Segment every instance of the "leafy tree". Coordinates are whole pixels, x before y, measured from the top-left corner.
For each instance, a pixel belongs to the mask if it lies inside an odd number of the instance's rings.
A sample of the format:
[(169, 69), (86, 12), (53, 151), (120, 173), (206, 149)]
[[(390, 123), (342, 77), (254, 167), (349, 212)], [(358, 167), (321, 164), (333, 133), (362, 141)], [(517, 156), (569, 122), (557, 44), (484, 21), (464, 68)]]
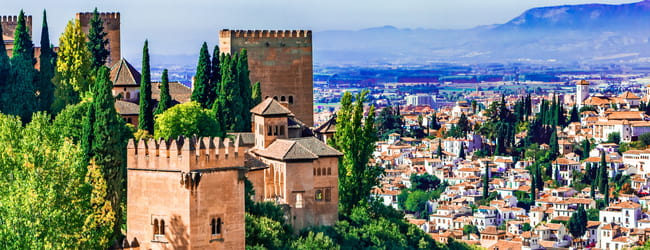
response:
[(110, 239), (114, 229), (115, 219), (116, 215), (108, 196), (108, 185), (102, 172), (102, 168), (93, 162), (92, 161), (88, 168), (86, 178), (86, 182), (92, 186), (92, 191), (90, 197), (90, 205), (92, 209), (92, 213), (86, 218), (83, 228), (87, 234), (81, 239), (84, 244), (93, 248), (108, 248), (111, 244)]
[(307, 236), (301, 237), (297, 240), (292, 242), (291, 247), (293, 249), (300, 250), (323, 249), (340, 249), (340, 246), (336, 245), (332, 239), (321, 232), (315, 233), (310, 231)]
[(458, 127), (461, 133), (459, 137), (465, 138), (467, 134), (467, 133), (471, 132), (471, 127), (467, 118), (463, 112), (460, 117), (458, 123)]
[(379, 113), (377, 117), (377, 128), (381, 138), (386, 138), (389, 134), (394, 133), (402, 134), (403, 119), (400, 114), (399, 116), (397, 111), (394, 107), (390, 106), (385, 106)]
[(125, 193), (125, 185), (126, 149), (128, 139), (132, 136), (131, 132), (127, 127), (124, 121), (119, 115), (115, 109), (115, 101), (112, 95), (112, 90), (113, 86), (109, 78), (109, 70), (106, 66), (102, 66), (98, 71), (97, 76), (97, 80), (93, 89), (93, 98), (92, 109), (94, 109), (94, 114), (92, 130), (92, 138), (89, 157), (95, 159), (96, 164), (102, 168), (102, 172), (107, 183), (107, 198), (111, 203), (116, 215), (112, 237), (116, 237), (120, 232), (120, 227), (123, 222), (122, 203)]
[(38, 91), (38, 100), (39, 110), (44, 111), (49, 111), (52, 105), (54, 98), (54, 85), (52, 81), (54, 75), (56, 60), (56, 55), (52, 48), (49, 37), (49, 31), (47, 21), (46, 11), (44, 9), (43, 14), (43, 20), (40, 44), (41, 46), (41, 53), (39, 58), (40, 62), (39, 82)]
[(409, 211), (414, 211), (419, 218), (427, 218), (428, 214), (426, 204), (429, 199), (429, 195), (427, 192), (420, 190), (416, 190), (411, 192), (405, 202), (405, 208)]
[(375, 126), (374, 106), (371, 106), (367, 117), (363, 120), (364, 108), (364, 103), (368, 91), (364, 91), (353, 97), (348, 91), (344, 94), (341, 100), (341, 107), (337, 114), (337, 131), (329, 144), (344, 154), (339, 164), (339, 182), (340, 210), (343, 214), (347, 214), (351, 212), (353, 207), (367, 203), (372, 187), (378, 183), (378, 177), (382, 171), (378, 167), (369, 165), (369, 159), (374, 151), (375, 143), (377, 139)]
[(463, 235), (479, 234), (479, 230), (478, 230), (477, 226), (473, 225), (465, 225), (463, 228)]
[(579, 238), (583, 236), (586, 232), (586, 228), (588, 219), (587, 213), (582, 205), (580, 205), (577, 211), (573, 213), (568, 223), (568, 229), (571, 234), (574, 238)]
[(96, 70), (103, 65), (105, 65), (108, 57), (110, 53), (106, 48), (109, 42), (107, 38), (106, 39), (107, 34), (104, 30), (103, 23), (96, 7), (93, 12), (92, 18), (90, 19), (88, 35), (88, 40), (86, 44), (91, 55), (91, 61), (92, 69)]
[(204, 108), (211, 107), (211, 102), (210, 98), (211, 92), (215, 89), (211, 87), (210, 77), (211, 69), (212, 69), (211, 65), (210, 56), (208, 50), (207, 44), (208, 43), (204, 42), (200, 50), (198, 63), (195, 76), (194, 75), (193, 89), (191, 97), (191, 100), (199, 103)]
[(590, 111), (597, 112), (596, 108), (590, 105), (586, 105), (582, 106), (579, 110), (579, 114), (580, 113), (587, 111)]
[(161, 114), (172, 106), (172, 101), (171, 96), (169, 92), (168, 75), (168, 70), (164, 69), (162, 73), (162, 77), (160, 87), (160, 100), (158, 104), (154, 113), (154, 116)]
[(16, 27), (12, 52), (11, 64), (12, 84), (8, 85), (3, 94), (5, 99), (2, 111), (7, 114), (17, 115), (21, 117), (24, 123), (31, 120), (32, 113), (38, 109), (38, 103), (36, 95), (37, 91), (37, 73), (34, 67), (35, 61), (32, 41), (25, 20), (24, 12), (21, 9)]
[(88, 101), (82, 101), (82, 102), (68, 106), (57, 115), (55, 119), (53, 124), (59, 132), (61, 136), (70, 139), (74, 144), (79, 144), (82, 138), (86, 139), (87, 135), (83, 135), (83, 131), (84, 119), (86, 119), (88, 111), (92, 104), (92, 102)]
[(250, 246), (260, 246), (271, 249), (277, 249), (282, 248), (284, 244), (287, 240), (288, 236), (285, 232), (281, 223), (264, 216), (257, 216), (246, 213), (245, 217), (246, 231), (246, 244)]
[(64, 32), (60, 38), (59, 45), (58, 56), (56, 62), (56, 69), (55, 76), (53, 81), (56, 87), (55, 92), (55, 98), (52, 109), (56, 114), (68, 105), (79, 103), (81, 94), (87, 92), (92, 81), (91, 72), (91, 57), (90, 53), (85, 45), (86, 38), (82, 31), (78, 20), (73, 20), (68, 22)]
[(416, 174), (412, 174), (410, 177), (410, 181), (411, 183), (412, 189), (417, 190), (428, 191), (437, 188), (438, 186), (441, 182), (435, 175), (431, 175), (427, 173), (425, 173), (420, 175)]
[(149, 59), (148, 40), (145, 40), (143, 49), (142, 70), (141, 80), (140, 85), (139, 108), (139, 116), (138, 129), (145, 130), (150, 133), (154, 133), (154, 121), (153, 112), (151, 104), (151, 87), (150, 64)]
[(441, 128), (441, 126), (438, 122), (436, 114), (434, 113), (431, 117), (431, 119), (429, 127), (433, 129), (437, 130)]
[(618, 132), (613, 132), (608, 135), (608, 139), (607, 142), (610, 143), (616, 143), (616, 144), (620, 143), (621, 139), (620, 133)]
[(177, 105), (169, 109), (156, 117), (154, 137), (167, 139), (172, 138), (176, 138), (181, 135), (188, 136), (194, 135), (201, 136), (217, 136), (216, 125), (216, 120), (211, 116), (209, 111), (203, 108), (196, 102), (191, 102)]
[(254, 107), (260, 103), (262, 102), (262, 98), (260, 82), (258, 81), (252, 86), (251, 105), (253, 107)]
[(522, 227), (522, 231), (531, 231), (532, 229), (531, 225), (528, 223), (524, 223)]

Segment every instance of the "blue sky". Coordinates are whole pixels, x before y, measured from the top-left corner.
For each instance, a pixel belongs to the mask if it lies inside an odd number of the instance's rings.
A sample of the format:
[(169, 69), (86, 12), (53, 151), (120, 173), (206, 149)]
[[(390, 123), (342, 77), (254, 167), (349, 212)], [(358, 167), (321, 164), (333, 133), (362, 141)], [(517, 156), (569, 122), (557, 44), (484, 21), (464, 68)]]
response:
[(58, 44), (58, 38), (67, 22), (78, 12), (92, 11), (95, 6), (104, 12), (117, 11), (121, 13), (122, 51), (124, 56), (136, 55), (140, 52), (143, 41), (149, 38), (151, 54), (197, 54), (202, 41), (207, 41), (212, 47), (218, 40), (218, 30), (226, 28), (235, 29), (311, 29), (315, 31), (332, 30), (352, 30), (389, 25), (401, 28), (427, 28), (450, 29), (470, 28), (481, 25), (503, 23), (529, 9), (536, 7), (569, 4), (600, 3), (628, 3), (637, 1), (589, 0), (402, 0), (371, 0), (365, 1), (343, 0), (187, 0), (87, 0), (25, 1), (9, 0), (3, 2), (0, 15), (15, 15), (21, 9), (34, 16), (34, 37), (36, 42), (40, 37), (40, 24), (42, 20), (42, 10), (47, 8), (50, 33), (53, 43)]

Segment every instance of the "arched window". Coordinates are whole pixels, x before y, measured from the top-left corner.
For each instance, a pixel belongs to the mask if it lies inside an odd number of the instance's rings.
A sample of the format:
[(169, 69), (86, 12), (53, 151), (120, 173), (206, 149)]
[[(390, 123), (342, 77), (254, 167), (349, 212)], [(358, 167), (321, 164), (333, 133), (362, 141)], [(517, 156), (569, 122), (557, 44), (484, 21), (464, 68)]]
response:
[(321, 168), (317, 168), (317, 176), (321, 176)]
[(331, 167), (330, 166), (327, 170), (327, 175), (332, 175)]
[(289, 96), (288, 98), (288, 102), (289, 104), (293, 104), (294, 102), (293, 96)]
[(303, 200), (302, 195), (301, 193), (297, 193), (296, 195), (296, 199), (295, 206), (297, 208), (302, 208), (303, 206)]
[(314, 168), (313, 170), (313, 174), (315, 177), (317, 173), (316, 172), (316, 168)]
[(265, 96), (264, 100), (265, 99), (268, 99), (269, 97), (270, 96)]
[(222, 228), (222, 222), (221, 218), (219, 218), (217, 219), (216, 232), (217, 234), (221, 234)]
[(163, 235), (165, 234), (165, 222), (166, 221), (162, 220), (160, 222), (160, 234)]
[(159, 235), (160, 233), (158, 220), (156, 219), (154, 219), (153, 227), (154, 235)]
[(273, 97), (274, 100), (278, 101), (278, 97), (276, 96)]
[(285, 102), (286, 101), (286, 97), (285, 96), (281, 96), (280, 99), (281, 102)]
[(318, 189), (319, 190), (316, 190), (315, 196), (315, 200), (317, 201), (321, 201), (323, 198), (323, 194), (322, 190)]
[(210, 225), (211, 227), (211, 234), (213, 235), (217, 235), (217, 224), (216, 219), (213, 218), (211, 221)]

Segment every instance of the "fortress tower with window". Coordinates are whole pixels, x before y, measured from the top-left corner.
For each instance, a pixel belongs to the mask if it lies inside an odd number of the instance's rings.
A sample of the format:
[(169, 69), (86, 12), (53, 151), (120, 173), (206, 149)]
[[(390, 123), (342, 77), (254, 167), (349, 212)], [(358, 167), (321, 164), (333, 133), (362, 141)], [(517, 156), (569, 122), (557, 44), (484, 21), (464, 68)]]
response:
[(124, 248), (147, 249), (243, 249), (245, 245), (244, 190), (244, 180), (247, 169), (244, 163), (244, 155), (248, 148), (240, 146), (241, 137), (236, 135), (234, 139), (206, 138), (182, 138), (166, 141), (130, 141), (128, 147), (127, 186), (127, 234), (124, 243)]
[(269, 97), (283, 103), (287, 103), (289, 109), (293, 111), (297, 118), (301, 120), (308, 126), (313, 126), (313, 73), (312, 50), (312, 32), (307, 30), (226, 30), (219, 31), (219, 44), (221, 53), (235, 53), (247, 48), (251, 83), (260, 82), (263, 100)]

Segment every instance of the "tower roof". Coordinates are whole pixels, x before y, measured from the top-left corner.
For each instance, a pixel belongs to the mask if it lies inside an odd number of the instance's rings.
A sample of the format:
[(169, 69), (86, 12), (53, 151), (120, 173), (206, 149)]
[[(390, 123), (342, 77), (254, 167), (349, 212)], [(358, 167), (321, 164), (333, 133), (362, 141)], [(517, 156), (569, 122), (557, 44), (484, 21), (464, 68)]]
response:
[(623, 93), (618, 96), (619, 98), (628, 99), (640, 99), (640, 97), (639, 97), (633, 93), (629, 91), (627, 91)]
[(581, 80), (577, 82), (576, 85), (589, 85), (591, 84), (587, 81), (585, 80)]
[(264, 116), (265, 115), (293, 115), (291, 111), (278, 102), (272, 98), (271, 99), (270, 97), (265, 100), (250, 110), (251, 113)]
[(110, 78), (114, 86), (140, 86), (141, 75), (127, 60), (123, 58), (113, 66), (110, 73)]
[(314, 132), (321, 133), (335, 133), (336, 131), (336, 115), (333, 115), (329, 120), (322, 124), (314, 130)]

